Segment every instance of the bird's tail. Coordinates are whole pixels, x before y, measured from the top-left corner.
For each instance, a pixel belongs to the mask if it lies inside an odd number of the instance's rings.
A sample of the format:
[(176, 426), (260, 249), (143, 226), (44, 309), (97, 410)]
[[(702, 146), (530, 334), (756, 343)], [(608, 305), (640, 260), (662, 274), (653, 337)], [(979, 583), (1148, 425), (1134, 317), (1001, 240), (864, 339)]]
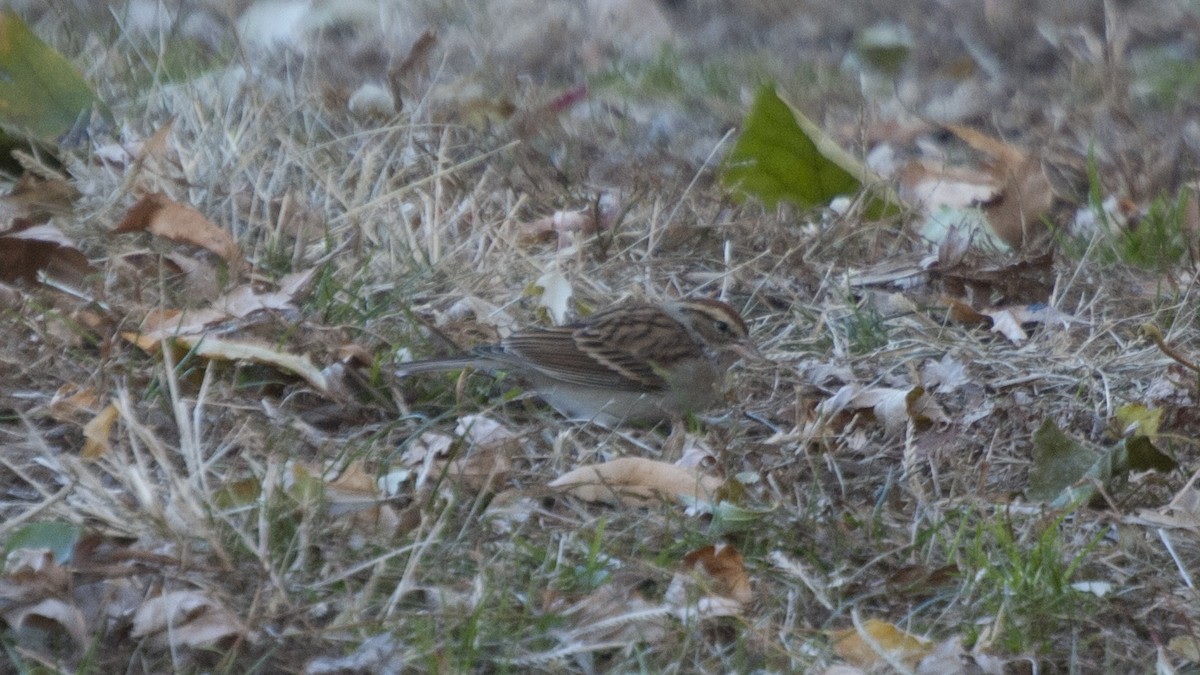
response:
[(438, 359), (420, 360), (401, 364), (394, 372), (397, 377), (405, 377), (414, 374), (461, 369), (478, 364), (478, 358), (473, 356), (466, 355), (462, 356)]

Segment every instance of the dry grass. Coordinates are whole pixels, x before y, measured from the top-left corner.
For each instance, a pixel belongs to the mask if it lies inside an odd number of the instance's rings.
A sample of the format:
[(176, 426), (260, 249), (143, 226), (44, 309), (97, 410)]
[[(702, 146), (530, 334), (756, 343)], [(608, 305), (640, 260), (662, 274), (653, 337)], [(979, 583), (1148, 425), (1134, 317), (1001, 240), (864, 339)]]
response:
[[(155, 43), (124, 34), (88, 74), (115, 105), (123, 139), (146, 138), (173, 118), (167, 149), (144, 163), (113, 165), (73, 148), (66, 167), (83, 194), (71, 216), (55, 219), (100, 271), (92, 305), (45, 286), (25, 287), (0, 324), (0, 463), (0, 540), (35, 521), (59, 520), (83, 526), (89, 548), (72, 563), (73, 595), (98, 598), (84, 613), (92, 632), (82, 648), (59, 635), (0, 633), (7, 665), (23, 672), (319, 672), (482, 671), (812, 672), (839, 661), (827, 632), (880, 618), (944, 644), (957, 638), (1021, 672), (1124, 672), (1145, 670), (1159, 643), (1196, 632), (1196, 529), (1150, 527), (1138, 509), (1159, 510), (1185, 488), (1197, 460), (1196, 382), (1138, 331), (1151, 322), (1186, 354), (1197, 339), (1191, 269), (1139, 272), (1096, 251), (1056, 256), (1043, 273), (1050, 303), (1073, 321), (1039, 326), (1023, 345), (950, 320), (934, 280), (906, 290), (854, 287), (846, 272), (921, 253), (900, 222), (866, 226), (853, 217), (731, 204), (704, 162), (739, 103), (719, 96), (725, 81), (683, 59), (613, 61), (612, 80), (569, 114), (538, 116), (566, 85), (487, 78), (542, 62), (509, 42), (487, 62), (487, 35), (449, 3), (425, 11), (446, 21), (442, 46), (477, 45), (412, 78), (404, 115), (382, 121), (347, 114), (346, 65), (269, 54), (183, 78), (166, 78)], [(388, 375), (398, 351), (428, 356), (494, 336), (500, 317), (460, 312), (463, 298), (480, 298), (522, 325), (547, 321), (531, 283), (552, 269), (565, 275), (583, 312), (628, 296), (719, 295), (743, 310), (769, 362), (738, 369), (728, 414), (693, 422), (688, 441), (708, 448), (714, 473), (741, 479), (732, 500), (758, 512), (749, 526), (714, 535), (710, 521), (667, 502), (644, 508), (598, 506), (551, 493), (545, 483), (580, 464), (629, 455), (659, 457), (667, 435), (661, 430), (610, 431), (567, 424), (502, 381), (443, 378), (396, 382)], [(119, 336), (156, 308), (203, 307), (228, 287), (313, 267), (316, 281), (295, 311), (257, 315), (236, 329), (325, 366), (352, 344), (370, 357), (348, 396), (321, 396), (299, 380), (262, 366), (145, 353)], [(1132, 401), (1165, 409), (1163, 440), (1183, 469), (1133, 477), (1097, 506), (1060, 514), (1024, 503), (1033, 432), (1047, 417), (1078, 438), (1107, 444), (1117, 407)], [(177, 245), (108, 232), (145, 191), (162, 191), (235, 233), (254, 275), (200, 284), (163, 260)], [(717, 540), (737, 546), (752, 580), (753, 600), (734, 617), (681, 621), (660, 604), (684, 555)], [(948, 356), (965, 366), (966, 383), (933, 396), (949, 423), (909, 423), (894, 434), (867, 412), (824, 417), (818, 405), (847, 383), (906, 389), (922, 384), (922, 369)], [(210, 598), (231, 630), (218, 649), (164, 649), (136, 633), (130, 614), (149, 598), (183, 589)], [(450, 452), (481, 463), (457, 474), (413, 450), (430, 430), (450, 433), (464, 413), (483, 413), (515, 434), (496, 451), (455, 440)], [(602, 197), (616, 203), (612, 228), (565, 249), (521, 237), (521, 225), (563, 209), (599, 208)], [(58, 415), (54, 401), (71, 387), (88, 388), (118, 411), (109, 450), (96, 461), (79, 458), (88, 414)], [(350, 465), (397, 483), (373, 508), (350, 507), (333, 476)], [(816, 66), (809, 99), (836, 121), (858, 118), (845, 80)], [(77, 62), (94, 39), (64, 11), (35, 25)], [(678, 93), (640, 98), (655, 68), (681, 73)], [(694, 128), (679, 121), (681, 101), (707, 107)], [(1070, 587), (1084, 580), (1114, 585), (1103, 598)], [(494, 109), (512, 101), (521, 124), (499, 121)], [(345, 54), (373, 53), (343, 36)]]

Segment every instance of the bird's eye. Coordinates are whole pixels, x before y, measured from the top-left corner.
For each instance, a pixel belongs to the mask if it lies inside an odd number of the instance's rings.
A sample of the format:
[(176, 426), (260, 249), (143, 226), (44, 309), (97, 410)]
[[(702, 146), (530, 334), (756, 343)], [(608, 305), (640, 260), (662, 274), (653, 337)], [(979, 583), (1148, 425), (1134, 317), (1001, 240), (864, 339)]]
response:
[(732, 333), (730, 326), (727, 322), (718, 320), (714, 322), (714, 326), (718, 332), (723, 334), (728, 335)]

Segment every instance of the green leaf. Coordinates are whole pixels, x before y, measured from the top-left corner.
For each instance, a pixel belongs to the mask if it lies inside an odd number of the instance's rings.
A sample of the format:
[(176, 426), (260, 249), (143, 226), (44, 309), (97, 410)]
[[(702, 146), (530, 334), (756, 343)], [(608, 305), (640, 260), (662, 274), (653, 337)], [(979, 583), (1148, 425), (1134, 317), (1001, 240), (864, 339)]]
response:
[(5, 555), (20, 549), (49, 549), (53, 554), (57, 563), (62, 564), (70, 560), (82, 533), (82, 528), (73, 524), (57, 521), (47, 521), (43, 522), (32, 522), (17, 529), (8, 539), (5, 544)]
[(1033, 435), (1033, 465), (1026, 494), (1031, 500), (1045, 502), (1052, 507), (1059, 508), (1088, 501), (1095, 496), (1097, 483), (1111, 491), (1115, 478), (1126, 476), (1130, 471), (1171, 471), (1177, 466), (1176, 461), (1156, 448), (1149, 437), (1142, 435), (1127, 439), (1106, 451), (1098, 452), (1071, 438), (1061, 431), (1053, 421), (1047, 419)]
[(54, 140), (68, 132), (96, 106), (100, 105), (96, 96), (77, 69), (64, 57), (37, 37), (12, 10), (0, 12), (0, 124), (39, 140)]
[(1054, 506), (1064, 506), (1079, 500), (1090, 499), (1095, 488), (1087, 481), (1076, 486), (1091, 470), (1099, 470), (1099, 455), (1063, 433), (1052, 420), (1046, 419), (1033, 435), (1033, 465), (1029, 478), (1029, 486), (1025, 493), (1031, 500), (1049, 502)]
[(1125, 440), (1124, 445), (1127, 455), (1127, 468), (1131, 471), (1147, 471), (1154, 470), (1162, 472), (1168, 472), (1174, 470), (1178, 465), (1177, 461), (1159, 450), (1148, 436), (1136, 436)]
[(718, 537), (734, 532), (748, 531), (758, 526), (765, 515), (770, 513), (775, 509), (753, 509), (742, 507), (727, 501), (721, 501), (712, 507), (712, 518), (708, 531), (709, 536)]
[[(857, 196), (865, 185), (876, 186), (882, 185), (868, 168), (840, 147), (814, 123), (779, 97), (772, 86), (764, 86), (760, 90), (743, 125), (743, 130), (723, 166), (722, 182), (737, 194), (754, 196), (770, 209), (783, 200), (805, 208), (825, 206), (838, 196)], [(899, 212), (900, 202), (889, 190), (878, 190), (870, 199), (866, 215), (872, 219)]]
[(1119, 408), (1116, 412), (1116, 418), (1119, 429), (1119, 434), (1123, 436), (1132, 431), (1139, 435), (1148, 436), (1152, 438), (1157, 435), (1163, 412), (1162, 408), (1151, 409), (1139, 404), (1127, 404)]

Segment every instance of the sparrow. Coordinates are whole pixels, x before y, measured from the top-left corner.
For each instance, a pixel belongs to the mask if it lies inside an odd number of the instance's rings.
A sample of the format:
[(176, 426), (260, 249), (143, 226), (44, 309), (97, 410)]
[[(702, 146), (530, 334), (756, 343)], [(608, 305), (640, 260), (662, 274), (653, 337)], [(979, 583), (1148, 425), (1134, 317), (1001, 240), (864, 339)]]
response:
[(397, 376), (470, 367), (490, 373), (506, 372), (517, 376), (528, 388), (566, 417), (611, 427), (623, 423), (642, 424), (681, 419), (687, 414), (710, 410), (723, 402), (726, 371), (740, 358), (761, 358), (738, 311), (725, 302), (709, 299), (687, 299), (662, 303), (628, 302), (604, 309), (577, 323), (549, 328), (530, 328), (515, 332), (495, 344), (479, 346), (462, 356), (405, 363), (396, 372)]

